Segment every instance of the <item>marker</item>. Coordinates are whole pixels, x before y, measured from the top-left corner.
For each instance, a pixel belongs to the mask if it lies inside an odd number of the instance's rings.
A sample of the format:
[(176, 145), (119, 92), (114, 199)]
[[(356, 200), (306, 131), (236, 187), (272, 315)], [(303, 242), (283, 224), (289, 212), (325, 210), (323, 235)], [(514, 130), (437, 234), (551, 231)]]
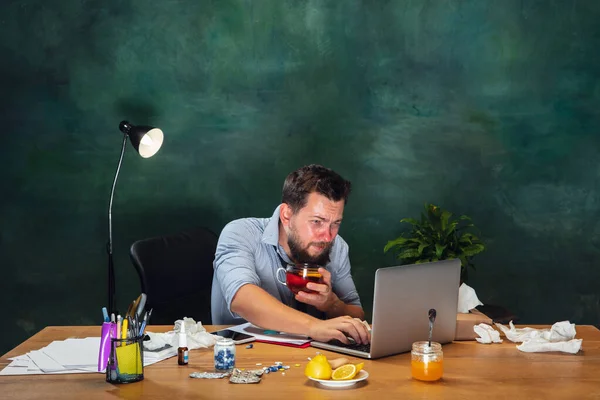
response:
[(107, 309), (106, 307), (103, 307), (102, 310), (104, 321), (105, 322), (110, 322), (110, 321)]

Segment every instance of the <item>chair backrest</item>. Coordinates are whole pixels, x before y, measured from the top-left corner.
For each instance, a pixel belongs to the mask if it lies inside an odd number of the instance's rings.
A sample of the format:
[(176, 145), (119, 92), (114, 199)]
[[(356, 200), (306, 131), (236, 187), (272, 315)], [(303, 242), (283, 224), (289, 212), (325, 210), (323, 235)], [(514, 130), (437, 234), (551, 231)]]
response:
[(216, 234), (205, 228), (195, 228), (181, 233), (139, 240), (132, 244), (130, 251), (130, 258), (138, 273), (142, 290), (147, 296), (147, 302), (146, 309), (154, 308), (150, 323), (172, 325), (176, 320), (189, 317), (205, 325), (211, 324), (211, 289), (213, 274), (213, 263), (218, 238)]

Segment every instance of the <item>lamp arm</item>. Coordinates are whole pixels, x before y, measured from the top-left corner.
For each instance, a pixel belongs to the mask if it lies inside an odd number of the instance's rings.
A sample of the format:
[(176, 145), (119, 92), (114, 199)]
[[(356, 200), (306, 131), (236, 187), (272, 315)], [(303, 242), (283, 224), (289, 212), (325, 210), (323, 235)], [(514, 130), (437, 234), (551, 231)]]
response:
[(108, 241), (107, 245), (108, 263), (108, 307), (110, 313), (116, 313), (115, 288), (115, 278), (112, 239), (112, 208), (114, 193), (127, 142), (128, 135), (125, 132), (123, 139), (122, 147), (110, 195), (108, 214)]

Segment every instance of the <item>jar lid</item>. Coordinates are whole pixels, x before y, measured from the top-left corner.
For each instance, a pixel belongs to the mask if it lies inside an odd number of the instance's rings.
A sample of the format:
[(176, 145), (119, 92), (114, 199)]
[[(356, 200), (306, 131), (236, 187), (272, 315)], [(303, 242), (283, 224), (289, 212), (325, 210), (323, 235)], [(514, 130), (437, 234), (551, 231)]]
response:
[(220, 344), (232, 344), (234, 343), (233, 339), (224, 337), (218, 337), (216, 341)]

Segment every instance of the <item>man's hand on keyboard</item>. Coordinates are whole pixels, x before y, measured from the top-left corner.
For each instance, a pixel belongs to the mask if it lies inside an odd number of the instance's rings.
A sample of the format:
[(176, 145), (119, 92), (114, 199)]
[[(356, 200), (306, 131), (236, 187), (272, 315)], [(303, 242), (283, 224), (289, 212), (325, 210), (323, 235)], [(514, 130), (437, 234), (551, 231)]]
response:
[(326, 342), (333, 339), (336, 339), (346, 344), (350, 343), (347, 337), (351, 337), (357, 344), (366, 344), (370, 342), (370, 333), (362, 322), (358, 319), (347, 316), (344, 316), (326, 320), (320, 320), (313, 322), (309, 330), (309, 336), (318, 341)]

